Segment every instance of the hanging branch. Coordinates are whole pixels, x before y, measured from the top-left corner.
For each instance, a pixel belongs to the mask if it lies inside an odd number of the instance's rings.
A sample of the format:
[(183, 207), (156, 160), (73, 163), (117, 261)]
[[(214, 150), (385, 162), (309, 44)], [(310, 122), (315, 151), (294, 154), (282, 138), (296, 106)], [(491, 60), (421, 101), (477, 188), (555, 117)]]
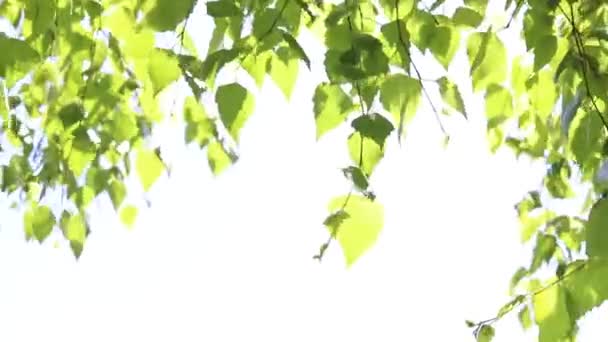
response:
[[(432, 100), (426, 88), (423, 83), (423, 79), (420, 72), (413, 59), (403, 36), (403, 33), (401, 27), (397, 21), (398, 39), (404, 50), (416, 74), (417, 79), (425, 96), (431, 107), (437, 121), (443, 134), (449, 137), (440, 119), (439, 113)], [(399, 0), (395, 0), (396, 16), (396, 21), (400, 20), (399, 7)], [(402, 123), (400, 123), (399, 131), (398, 133), (400, 137), (402, 128)]]
[(597, 104), (594, 96), (591, 91), (588, 78), (587, 69), (587, 64), (589, 63), (580, 32), (576, 25), (573, 7), (570, 3), (570, 16), (569, 18), (562, 6), (558, 2), (558, 7), (564, 16), (571, 25), (578, 54), (579, 54), (585, 63), (581, 67), (583, 79), (584, 86), (586, 91), (597, 114), (601, 120), (603, 125), (608, 133), (608, 123), (604, 117)]
[[(341, 221), (332, 227), (331, 233), (326, 242), (321, 245), (319, 253), (312, 258), (321, 262), (324, 255), (332, 240), (336, 238)], [(359, 83), (356, 81), (352, 81), (353, 85), (357, 94), (361, 109), (361, 115), (365, 115), (369, 114), (369, 108), (365, 107)], [(331, 215), (336, 215), (340, 213), (344, 213), (344, 211), (354, 191), (354, 185), (349, 192), (345, 200), (340, 209)], [(363, 137), (360, 135), (359, 156), (358, 167), (362, 169), (363, 161), (363, 151), (364, 147), (363, 142)], [(350, 13), (347, 19), (348, 23), (351, 34), (353, 33), (353, 26)], [(351, 48), (355, 48), (354, 47), (351, 40)], [(361, 13), (360, 8), (359, 11)]]
[(585, 268), (589, 264), (583, 263), (576, 267), (571, 271), (569, 273), (565, 274), (554, 281), (539, 289), (535, 291), (525, 294), (517, 296), (505, 305), (504, 304), (503, 308), (511, 304), (513, 304), (511, 308), (503, 312), (499, 312), (499, 314), (494, 317), (474, 323), (468, 323), (475, 327), (473, 334), (476, 335), (483, 326), (493, 324), (509, 313), (513, 311), (517, 307), (523, 303), (524, 299), (533, 297), (540, 294), (554, 286), (560, 283), (567, 278)]

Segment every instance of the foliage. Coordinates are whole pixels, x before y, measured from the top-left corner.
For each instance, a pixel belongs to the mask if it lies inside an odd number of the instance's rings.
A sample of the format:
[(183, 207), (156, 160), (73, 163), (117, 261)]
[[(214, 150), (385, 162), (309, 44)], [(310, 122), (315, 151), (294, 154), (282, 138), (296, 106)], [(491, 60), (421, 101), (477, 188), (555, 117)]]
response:
[[(425, 100), (439, 120), (438, 103), (446, 114), (454, 111), (469, 116), (459, 85), (446, 74), (432, 81), (423, 78), (411, 51), (417, 51), (447, 70), (459, 50), (467, 55), (472, 90), (484, 98), (488, 138), (492, 151), (506, 145), (517, 154), (544, 160), (548, 168), (540, 189), (532, 189), (516, 207), (522, 226), (522, 242), (530, 244), (533, 254), (530, 266), (517, 269), (512, 280), (513, 301), (504, 306), (495, 318), (476, 323), (468, 321), (479, 341), (490, 341), (495, 333), (492, 323), (515, 309), (524, 329), (536, 323), (541, 341), (569, 340), (576, 335), (576, 321), (608, 298), (608, 236), (604, 227), (608, 219), (608, 203), (603, 197), (608, 183), (606, 106), (608, 102), (608, 4), (590, 0), (503, 0), (508, 22), (500, 23), (486, 15), (488, 0), (465, 0), (461, 2), (402, 0), (210, 0), (5, 0), (0, 2), (0, 19), (12, 29), (0, 34), (0, 98), (2, 191), (18, 200), (18, 209), (23, 211), (25, 238), (43, 242), (55, 228), (62, 232), (77, 257), (83, 252), (90, 229), (86, 218), (92, 201), (106, 193), (124, 224), (133, 225), (138, 209), (127, 201), (126, 177), (137, 176), (144, 191), (149, 191), (167, 169), (159, 148), (150, 139), (151, 132), (168, 116), (159, 108), (159, 98), (175, 82), (185, 82), (191, 91), (183, 104), (176, 105), (183, 113), (185, 143), (205, 149), (212, 173), (219, 174), (237, 160), (240, 132), (256, 107), (252, 88), (238, 82), (222, 83), (217, 74), (235, 64), (248, 72), (255, 86), (261, 87), (267, 75), (289, 99), (301, 67), (314, 65), (297, 38), (302, 30), (312, 31), (326, 47), (323, 62), (326, 80), (317, 86), (313, 98), (317, 139), (346, 124), (351, 131), (347, 143), (352, 163), (342, 170), (352, 184), (352, 191), (330, 200), (330, 214), (324, 222), (331, 235), (316, 257), (321, 259), (331, 240), (338, 239), (349, 266), (373, 245), (383, 225), (383, 210), (371, 189), (370, 178), (384, 154), (388, 136), (401, 137)], [(214, 27), (205, 54), (197, 52), (187, 31), (188, 22), (204, 15)], [(501, 30), (519, 29), (527, 51), (514, 56), (501, 37)], [(565, 201), (577, 197), (587, 198), (578, 215), (565, 214), (551, 206), (551, 198)], [(173, 32), (173, 48), (160, 43), (162, 35)], [(540, 270), (554, 272), (554, 278), (544, 279)], [(216, 102), (203, 101), (204, 94), (211, 94)], [(434, 88), (439, 96), (430, 97)]]

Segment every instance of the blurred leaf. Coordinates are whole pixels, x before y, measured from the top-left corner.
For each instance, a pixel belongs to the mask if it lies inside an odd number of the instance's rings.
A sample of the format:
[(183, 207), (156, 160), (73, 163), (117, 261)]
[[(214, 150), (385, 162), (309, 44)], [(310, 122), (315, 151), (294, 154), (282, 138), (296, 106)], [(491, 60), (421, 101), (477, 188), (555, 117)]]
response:
[(164, 166), (162, 162), (154, 151), (142, 148), (138, 151), (136, 159), (136, 168), (137, 174), (141, 183), (143, 187), (144, 191), (148, 191), (151, 187), (161, 175), (164, 168)]
[(317, 140), (326, 133), (335, 128), (345, 121), (348, 115), (354, 108), (351, 98), (345, 93), (339, 85), (334, 85), (326, 83), (321, 83), (316, 88), (313, 99), (313, 110), (315, 114), (316, 132)]

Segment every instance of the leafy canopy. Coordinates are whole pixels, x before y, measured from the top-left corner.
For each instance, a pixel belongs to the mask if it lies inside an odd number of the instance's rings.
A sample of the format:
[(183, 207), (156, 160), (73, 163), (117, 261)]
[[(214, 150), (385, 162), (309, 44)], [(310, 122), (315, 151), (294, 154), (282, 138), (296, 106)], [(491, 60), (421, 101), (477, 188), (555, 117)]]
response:
[[(137, 218), (137, 207), (128, 201), (126, 179), (131, 175), (140, 180), (141, 188), (148, 192), (167, 170), (161, 149), (150, 137), (154, 129), (171, 114), (181, 112), (185, 144), (194, 144), (206, 152), (210, 168), (217, 176), (238, 159), (240, 133), (255, 109), (254, 86), (261, 87), (268, 75), (288, 100), (294, 94), (297, 76), (320, 64), (327, 79), (316, 86), (312, 100), (318, 140), (341, 126), (351, 131), (346, 142), (352, 163), (342, 170), (353, 189), (331, 200), (326, 225), (330, 235), (316, 257), (321, 259), (332, 240), (338, 240), (349, 266), (374, 244), (383, 226), (383, 208), (371, 189), (373, 171), (384, 156), (388, 136), (402, 137), (423, 103), (428, 103), (436, 118), (458, 112), (466, 119), (470, 114), (461, 90), (465, 86), (484, 99), (489, 148), (509, 147), (518, 155), (542, 159), (548, 167), (541, 186), (525, 195), (516, 207), (521, 223), (522, 242), (530, 244), (532, 261), (515, 272), (511, 284), (513, 300), (500, 309), (496, 318), (478, 322), (468, 321), (479, 341), (490, 341), (496, 333), (492, 323), (515, 310), (524, 328), (537, 324), (541, 342), (574, 339), (577, 319), (608, 299), (608, 205), (605, 198), (608, 182), (607, 104), (608, 97), (608, 4), (590, 0), (504, 0), (504, 20), (488, 17), (488, 0), (443, 1), (393, 0), (210, 0), (5, 0), (0, 3), (0, 18), (9, 30), (0, 34), (1, 191), (16, 201), (16, 208), (23, 212), (25, 238), (43, 242), (55, 230), (62, 232), (77, 257), (83, 253), (90, 230), (87, 217), (92, 201), (108, 198), (124, 224), (131, 227)], [(189, 22), (203, 18), (214, 24), (205, 53), (197, 52), (187, 29)], [(158, 102), (169, 87), (181, 82), (190, 89), (183, 103), (174, 104), (172, 113), (162, 111)], [(325, 47), (322, 61), (312, 61), (298, 39), (303, 30), (311, 31)], [(449, 78), (458, 53), (464, 54), (470, 77), (467, 85)], [(577, 216), (553, 207), (551, 199), (568, 200), (586, 198)], [(227, 81), (217, 75), (236, 66), (248, 72), (252, 82)], [(501, 32), (516, 29), (526, 49), (521, 53), (510, 49)], [(436, 79), (426, 79), (419, 67), (422, 58), (439, 66), (445, 73)], [(538, 271), (547, 269), (555, 276), (548, 278)]]

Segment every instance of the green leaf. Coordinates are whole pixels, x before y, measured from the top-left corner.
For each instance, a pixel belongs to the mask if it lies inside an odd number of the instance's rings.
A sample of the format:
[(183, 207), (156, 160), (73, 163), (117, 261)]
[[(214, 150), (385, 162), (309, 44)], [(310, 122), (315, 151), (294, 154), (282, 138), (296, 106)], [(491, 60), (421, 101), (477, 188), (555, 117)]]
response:
[(56, 3), (52, 1), (40, 0), (27, 0), (25, 8), (25, 18), (26, 20), (23, 28), (24, 34), (28, 39), (32, 40), (39, 36), (44, 34), (53, 24), (55, 20)]
[(151, 53), (149, 57), (148, 71), (152, 82), (154, 95), (156, 95), (171, 83), (178, 80), (181, 74), (178, 62), (174, 57), (159, 49), (155, 49)]
[(281, 30), (284, 39), (288, 44), (291, 49), (306, 65), (309, 70), (310, 70), (310, 62), (309, 58), (303, 49), (298, 42), (290, 33), (283, 30)]
[(241, 65), (248, 73), (254, 80), (258, 88), (262, 87), (266, 75), (268, 62), (272, 55), (268, 52), (265, 52), (258, 55), (247, 55), (243, 60)]
[(64, 236), (70, 243), (72, 251), (76, 258), (79, 258), (82, 252), (85, 242), (87, 235), (87, 225), (85, 219), (81, 214), (71, 215), (66, 212), (64, 212), (61, 219), (61, 228), (63, 232)]
[(128, 228), (132, 228), (135, 222), (137, 217), (138, 211), (137, 207), (136, 207), (132, 205), (127, 205), (120, 210), (120, 218), (123, 224), (127, 226)]
[(399, 136), (403, 132), (403, 128), (414, 116), (418, 108), (421, 95), (421, 87), (418, 80), (402, 74), (394, 74), (387, 77), (381, 86), (380, 93), (380, 101), (385, 109), (392, 114), (395, 121), (399, 123)]
[(491, 342), (494, 337), (495, 333), (495, 331), (493, 327), (489, 325), (484, 325), (480, 327), (476, 337), (478, 342)]
[(95, 157), (96, 153), (96, 145), (91, 141), (89, 136), (83, 129), (76, 133), (73, 140), (71, 142), (71, 146), (63, 151), (67, 152), (68, 166), (75, 176), (80, 176), (84, 170), (92, 161)]
[(446, 70), (454, 56), (460, 45), (460, 38), (459, 31), (450, 26), (446, 25), (435, 27), (433, 37), (429, 43), (429, 48), (433, 55)]
[(0, 56), (0, 76), (5, 78), (6, 87), (10, 89), (14, 84), (28, 73), (32, 68), (34, 64), (40, 60), (39, 54), (29, 45), (25, 42), (17, 39), (7, 37), (4, 33), (0, 33), (0, 51), (4, 51)]
[(51, 210), (48, 206), (33, 204), (30, 210), (26, 211), (24, 215), (24, 225), (27, 238), (34, 237), (41, 243), (49, 236), (56, 222), (55, 217)]
[(217, 176), (228, 168), (232, 163), (232, 159), (226, 151), (222, 145), (222, 144), (215, 140), (208, 144), (207, 149), (207, 154), (208, 162), (213, 174)]
[(349, 215), (341, 223), (338, 228), (335, 237), (342, 247), (343, 253), (346, 260), (346, 264), (350, 266), (362, 256), (376, 241), (383, 226), (383, 209), (381, 205), (372, 201), (365, 197), (351, 194), (350, 196), (342, 196), (334, 198), (329, 205), (330, 212), (342, 210)]
[(530, 274), (534, 272), (541, 266), (543, 262), (549, 262), (555, 251), (557, 246), (557, 242), (554, 236), (541, 233), (537, 233), (536, 245), (533, 252), (533, 258), (529, 270)]
[(384, 147), (386, 139), (394, 129), (393, 124), (383, 116), (377, 113), (373, 113), (368, 115), (362, 115), (352, 121), (352, 127), (365, 138), (371, 139), (378, 144), (381, 148)]
[(360, 191), (365, 191), (369, 187), (369, 183), (367, 178), (361, 169), (353, 166), (348, 167), (343, 169), (342, 170), (346, 178), (352, 181), (356, 188)]
[(566, 300), (566, 290), (559, 284), (549, 287), (535, 294), (532, 299), (534, 311), (535, 320), (539, 328), (539, 342), (547, 342), (558, 341), (562, 338), (567, 336), (570, 332), (572, 323), (568, 312), (568, 308)]
[(116, 211), (120, 207), (126, 195), (126, 189), (125, 184), (118, 180), (114, 179), (110, 183), (107, 190), (114, 208)]
[(327, 132), (337, 127), (346, 120), (347, 117), (354, 108), (351, 98), (345, 93), (339, 85), (325, 83), (321, 83), (316, 88), (313, 98), (313, 110), (315, 115), (316, 131), (316, 138), (318, 139)]
[(504, 120), (512, 116), (513, 112), (513, 102), (511, 94), (506, 88), (495, 84), (488, 86), (485, 97), (486, 107), (485, 105), (486, 112), (486, 116), (488, 120), (488, 127), (492, 128), (496, 126)]
[(267, 38), (270, 34), (271, 30), (276, 29), (276, 24), (274, 28), (273, 25), (276, 19), (279, 14), (277, 9), (268, 7), (257, 11), (254, 18), (252, 32), (254, 36), (260, 40)]
[(59, 117), (65, 129), (69, 128), (73, 125), (80, 122), (84, 118), (85, 114), (84, 109), (80, 103), (70, 103), (59, 110), (57, 114)]
[(254, 109), (254, 98), (248, 91), (248, 90), (238, 83), (230, 83), (219, 87), (216, 93), (215, 100), (217, 104), (220, 117), (222, 122), (226, 127), (231, 135), (237, 143), (239, 141), (240, 131), (249, 117), (252, 113)]
[(537, 71), (550, 62), (555, 54), (557, 50), (557, 38), (553, 35), (545, 35), (539, 39), (534, 49), (534, 71)]
[(134, 113), (126, 112), (116, 112), (112, 121), (111, 122), (111, 131), (114, 139), (118, 142), (127, 141), (131, 139), (136, 136), (139, 132), (139, 130)]
[(298, 56), (293, 51), (293, 50), (287, 47), (280, 47), (271, 58), (269, 67), (270, 71), (270, 76), (288, 100), (290, 98), (297, 79), (299, 63), (298, 62)]
[(206, 2), (207, 14), (212, 17), (216, 18), (221, 17), (230, 17), (237, 16), (241, 15), (241, 11), (235, 4), (233, 1), (219, 0), (221, 1), (210, 1)]
[(155, 5), (146, 13), (144, 21), (150, 26), (158, 31), (167, 31), (175, 29), (179, 23), (186, 19), (186, 18), (193, 9), (195, 1), (193, 0), (157, 0), (147, 3)]
[(210, 87), (214, 85), (216, 76), (223, 67), (227, 64), (236, 59), (239, 55), (241, 51), (234, 48), (229, 50), (223, 49), (214, 52), (208, 55), (204, 62), (203, 61), (202, 69), (200, 72), (199, 78), (206, 81)]
[(518, 318), (521, 325), (524, 330), (528, 330), (531, 326), (532, 325), (532, 321), (530, 312), (529, 308), (526, 304), (518, 313)]
[(435, 27), (436, 25), (432, 15), (425, 11), (415, 10), (410, 18), (406, 21), (410, 39), (413, 44), (418, 47), (421, 51), (425, 51), (429, 46), (430, 42), (434, 39)]
[(570, 127), (570, 131), (571, 135), (569, 145), (570, 150), (574, 156), (575, 160), (584, 167), (591, 160), (600, 153), (602, 145), (602, 139), (604, 135), (604, 129), (602, 121), (599, 117), (597, 112), (593, 111), (583, 111), (574, 118)]
[(593, 206), (590, 212), (587, 225), (586, 234), (586, 249), (588, 257), (608, 258), (608, 230), (606, 224), (608, 221), (608, 199), (599, 199)]
[(144, 189), (146, 193), (161, 175), (164, 169), (164, 165), (155, 152), (144, 148), (140, 148), (137, 154), (136, 163), (136, 168), (137, 174)]
[(380, 4), (384, 11), (385, 16), (390, 19), (394, 19), (398, 16), (400, 18), (406, 17), (410, 12), (414, 10), (416, 1), (410, 0), (401, 0), (397, 1), (391, 0), (380, 0)]
[(472, 33), (469, 37), (467, 43), (467, 53), (471, 68), (471, 73), (474, 91), (478, 91), (484, 89), (491, 84), (500, 84), (505, 80), (507, 69), (507, 58), (506, 49), (501, 41), (494, 32), (489, 31), (484, 33), (480, 32)]
[(473, 28), (477, 28), (481, 24), (483, 20), (483, 16), (476, 11), (472, 9), (465, 7), (459, 7), (455, 10), (452, 21), (453, 19), (454, 24), (461, 26), (465, 26)]
[(568, 303), (569, 313), (573, 322), (577, 320), (584, 315), (590, 310), (604, 303), (608, 298), (608, 262), (603, 258), (584, 262), (579, 260), (567, 265), (562, 282), (567, 290), (569, 299)]
[(389, 57), (391, 64), (403, 67), (410, 65), (409, 52), (410, 42), (408, 33), (405, 22), (402, 20), (395, 20), (386, 24), (381, 27), (381, 32), (382, 36), (387, 43), (384, 46), (386, 53)]
[(354, 132), (349, 136), (347, 144), (348, 144), (349, 153), (351, 160), (363, 170), (367, 176), (370, 176), (378, 163), (384, 155), (384, 146), (380, 146), (372, 139), (364, 137), (358, 132)]
[(464, 4), (468, 7), (472, 8), (483, 16), (485, 14), (488, 2), (488, 0), (464, 0)]
[(585, 92), (583, 88), (579, 88), (574, 96), (570, 101), (566, 101), (563, 98), (562, 107), (562, 112), (560, 117), (562, 132), (563, 136), (568, 136), (570, 130), (571, 124), (585, 96)]
[(520, 267), (513, 275), (511, 278), (510, 282), (509, 291), (510, 295), (514, 294), (517, 287), (523, 278), (527, 276), (529, 273), (527, 269), (523, 267)]
[(467, 119), (467, 114), (465, 108), (463, 100), (457, 86), (444, 76), (437, 81), (439, 88), (443, 101), (453, 109), (459, 112)]
[(186, 130), (185, 139), (187, 144), (193, 141), (197, 142), (200, 147), (206, 146), (212, 138), (214, 138), (217, 134), (214, 122), (209, 118), (202, 105), (194, 97), (190, 96), (186, 98), (184, 105), (184, 117), (186, 124)]

